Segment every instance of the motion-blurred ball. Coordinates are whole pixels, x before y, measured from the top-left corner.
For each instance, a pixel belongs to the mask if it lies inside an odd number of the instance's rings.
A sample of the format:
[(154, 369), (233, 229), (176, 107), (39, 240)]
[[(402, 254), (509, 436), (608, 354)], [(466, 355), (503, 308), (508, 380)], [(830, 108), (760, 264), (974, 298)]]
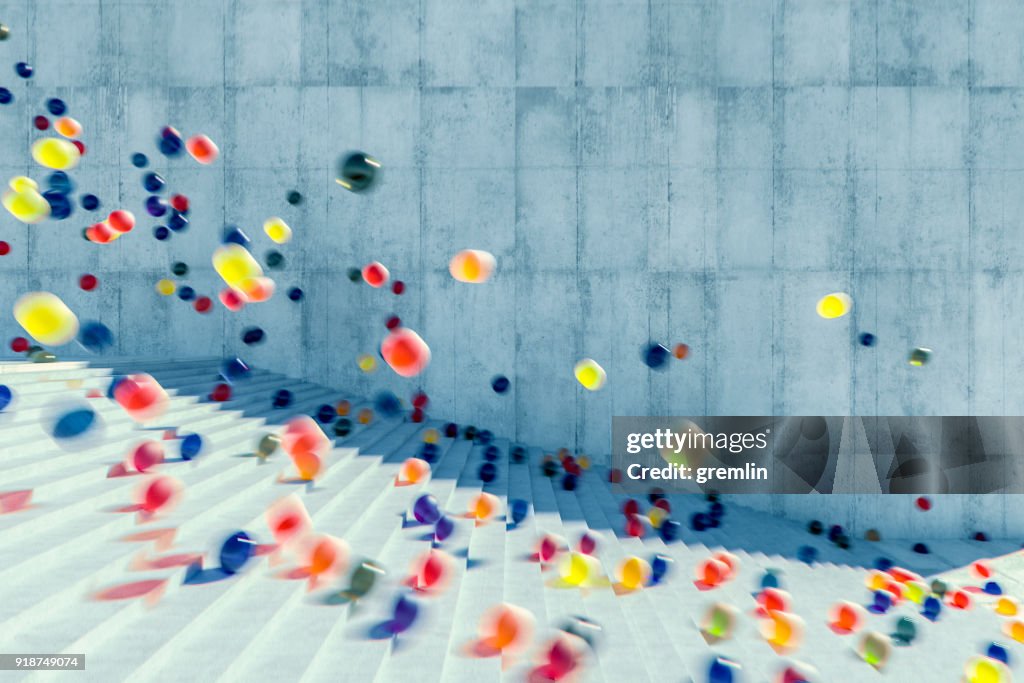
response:
[(370, 189), (374, 184), (381, 165), (379, 161), (361, 152), (353, 152), (341, 159), (338, 166), (336, 182), (347, 190), (358, 193)]

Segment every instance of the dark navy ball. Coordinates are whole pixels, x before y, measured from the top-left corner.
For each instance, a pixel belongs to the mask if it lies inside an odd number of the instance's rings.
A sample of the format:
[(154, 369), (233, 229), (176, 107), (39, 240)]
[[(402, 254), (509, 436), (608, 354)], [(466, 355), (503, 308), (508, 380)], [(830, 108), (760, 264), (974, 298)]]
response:
[(228, 383), (232, 383), (236, 381), (248, 379), (251, 374), (251, 370), (247, 364), (241, 359), (237, 358), (226, 359), (222, 362), (220, 372), (221, 377)]
[(82, 408), (71, 410), (60, 417), (53, 426), (53, 436), (58, 439), (70, 439), (80, 436), (92, 428), (97, 419), (97, 415), (91, 408)]
[(374, 403), (374, 410), (385, 417), (394, 417), (401, 413), (401, 402), (395, 394), (389, 391), (383, 391), (376, 396)]
[(5, 105), (9, 104), (14, 101), (14, 95), (9, 89), (5, 88), (0, 88), (0, 104)]
[(659, 528), (659, 535), (664, 542), (670, 542), (676, 540), (679, 536), (681, 529), (681, 525), (678, 521), (672, 520), (664, 520)]
[(180, 232), (185, 230), (188, 228), (189, 222), (187, 218), (182, 214), (178, 212), (174, 212), (168, 222), (168, 227), (175, 232)]
[(148, 164), (148, 158), (145, 154), (141, 153), (134, 153), (131, 159), (131, 163), (137, 168), (145, 168)]
[(86, 321), (80, 328), (76, 339), (81, 346), (87, 350), (94, 353), (101, 353), (114, 345), (114, 336), (110, 329), (102, 323), (97, 321)]
[(18, 62), (15, 66), (15, 70), (18, 76), (22, 78), (27, 79), (31, 77), (33, 73), (33, 68), (28, 64), (24, 62)]
[(244, 330), (242, 336), (242, 341), (247, 345), (252, 345), (261, 343), (265, 338), (265, 333), (261, 328), (255, 327), (249, 327)]
[(511, 458), (514, 463), (521, 463), (525, 462), (526, 458), (526, 450), (521, 446), (515, 446), (511, 451)]
[(154, 172), (150, 172), (145, 175), (143, 179), (143, 185), (146, 190), (151, 193), (156, 193), (162, 191), (166, 184), (164, 179), (158, 174)]
[(710, 527), (714, 521), (710, 516), (705, 513), (695, 513), (691, 518), (691, 528), (696, 531), (703, 531)]
[(176, 262), (172, 264), (171, 271), (175, 276), (181, 277), (187, 275), (189, 271), (188, 265), (183, 262)]
[(348, 279), (352, 282), (357, 283), (362, 281), (362, 275), (360, 269), (356, 268), (349, 268), (347, 272)]
[(930, 550), (926, 544), (919, 542), (914, 544), (912, 549), (914, 553), (921, 554), (929, 554)]
[(797, 552), (797, 558), (802, 562), (810, 564), (816, 560), (818, 553), (816, 549), (810, 546), (801, 546)]
[(651, 584), (657, 584), (665, 577), (669, 570), (671, 560), (664, 555), (658, 554), (654, 556), (651, 562)]
[(340, 437), (344, 437), (351, 433), (352, 428), (352, 424), (350, 420), (346, 418), (340, 418), (334, 425), (333, 430), (336, 436)]
[(879, 557), (875, 559), (874, 564), (875, 569), (880, 570), (878, 571), (886, 572), (893, 567), (893, 562), (891, 559), (884, 557)]
[(491, 483), (497, 478), (497, 468), (492, 462), (485, 462), (480, 467), (478, 473), (479, 478), (485, 483)]
[(421, 448), (420, 453), (420, 458), (431, 464), (435, 462), (438, 458), (439, 452), (439, 448), (437, 444), (429, 443), (424, 443)]
[(477, 433), (477, 429), (471, 425), (467, 425), (463, 431), (463, 435), (464, 439), (471, 441), (475, 440)]
[(50, 217), (55, 220), (63, 220), (69, 217), (73, 211), (73, 207), (67, 196), (55, 190), (49, 190), (43, 193), (43, 197), (46, 199), (50, 206)]
[(500, 455), (500, 450), (497, 446), (489, 445), (484, 451), (483, 456), (485, 460), (492, 462), (496, 461)]
[(564, 474), (562, 481), (562, 488), (567, 491), (574, 491), (576, 488), (578, 483), (578, 479), (576, 475), (571, 473)]
[(180, 449), (181, 455), (184, 460), (192, 460), (200, 454), (203, 445), (202, 438), (197, 434), (188, 434), (182, 441)]
[(277, 269), (283, 266), (284, 260), (284, 256), (279, 252), (275, 250), (272, 250), (266, 253), (265, 260), (269, 269)]
[(158, 140), (158, 148), (161, 153), (168, 157), (175, 157), (180, 155), (184, 147), (184, 142), (180, 136), (176, 132), (169, 128), (165, 128), (162, 132)]
[(62, 194), (70, 194), (74, 189), (74, 185), (68, 174), (62, 171), (57, 171), (48, 176), (47, 183), (49, 189), (56, 191)]
[(98, 197), (92, 194), (86, 194), (81, 197), (81, 202), (82, 208), (88, 211), (95, 211), (100, 207), (101, 203)]
[(303, 200), (302, 194), (297, 191), (293, 190), (288, 192), (286, 197), (287, 201), (290, 205), (296, 205), (300, 204)]
[(317, 411), (316, 419), (321, 423), (326, 424), (332, 422), (337, 415), (337, 412), (333, 406), (326, 404), (322, 404)]
[(291, 404), (293, 397), (293, 393), (285, 389), (280, 389), (273, 395), (272, 402), (273, 406), (277, 408), (284, 408)]
[(241, 230), (234, 226), (225, 226), (224, 236), (222, 240), (224, 244), (234, 243), (242, 246), (246, 246), (249, 244), (250, 240), (246, 234)]
[(287, 295), (290, 300), (296, 302), (301, 301), (303, 297), (303, 292), (300, 288), (296, 287), (291, 287), (288, 291)]
[(445, 424), (443, 430), (446, 437), (451, 438), (455, 438), (458, 433), (458, 428), (457, 424), (449, 422)]
[(510, 382), (508, 378), (503, 375), (499, 375), (492, 379), (491, 385), (494, 392), (500, 394), (505, 394), (510, 389)]
[(645, 348), (642, 355), (645, 365), (653, 369), (660, 369), (665, 365), (670, 355), (669, 349), (659, 344), (652, 344)]
[(353, 192), (360, 192), (371, 188), (374, 183), (380, 165), (378, 161), (361, 152), (353, 152), (339, 162), (336, 181), (343, 187)]
[(709, 515), (714, 519), (720, 520), (725, 515), (725, 509), (724, 505), (720, 502), (716, 502), (709, 504)]
[(221, 547), (219, 555), (220, 569), (227, 574), (234, 574), (242, 570), (242, 569), (252, 556), (256, 545), (245, 531), (239, 531), (230, 536)]
[(545, 460), (542, 464), (542, 472), (544, 476), (549, 478), (554, 477), (557, 472), (558, 467), (554, 460)]
[(61, 99), (55, 98), (49, 98), (46, 103), (47, 109), (51, 115), (59, 117), (66, 113), (67, 108), (65, 103)]
[(875, 335), (866, 332), (859, 335), (859, 340), (860, 344), (866, 347), (874, 346), (876, 339)]
[(481, 444), (484, 445), (490, 444), (493, 440), (494, 436), (490, 430), (485, 429), (478, 432), (476, 436), (476, 441)]
[(816, 520), (812, 520), (808, 525), (808, 531), (813, 535), (820, 535), (824, 530), (824, 526), (821, 521)]
[(153, 233), (155, 238), (160, 241), (165, 241), (170, 237), (171, 231), (165, 226), (159, 225), (154, 227)]
[(194, 290), (191, 286), (186, 286), (179, 289), (178, 294), (179, 298), (184, 301), (190, 301), (194, 299), (196, 295)]
[(513, 499), (510, 503), (510, 515), (514, 524), (519, 524), (527, 517), (529, 510), (529, 504), (526, 500), (520, 499)]

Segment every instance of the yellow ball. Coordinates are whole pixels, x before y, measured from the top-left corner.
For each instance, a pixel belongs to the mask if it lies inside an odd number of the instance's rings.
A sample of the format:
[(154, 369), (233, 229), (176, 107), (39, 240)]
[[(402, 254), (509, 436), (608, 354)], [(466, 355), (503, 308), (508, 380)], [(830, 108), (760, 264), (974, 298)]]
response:
[(915, 581), (908, 581), (905, 585), (905, 596), (909, 601), (919, 605), (924, 603), (923, 602), (929, 593), (928, 588), (923, 583)]
[(572, 552), (562, 558), (559, 565), (559, 572), (562, 579), (567, 583), (573, 586), (582, 586), (590, 580), (594, 571), (594, 558), (579, 552)]
[(591, 391), (596, 391), (602, 388), (606, 382), (607, 376), (603, 368), (596, 361), (586, 358), (577, 363), (574, 370), (574, 373), (577, 380), (583, 387)]
[(833, 319), (841, 317), (848, 313), (852, 305), (852, 300), (850, 296), (841, 292), (836, 292), (825, 296), (817, 302), (817, 312), (820, 317), (827, 319)]
[(496, 265), (496, 258), (488, 252), (480, 250), (463, 250), (452, 258), (449, 265), (450, 274), (458, 281), (468, 283), (482, 283), (487, 281), (491, 275)]
[(618, 571), (620, 583), (628, 590), (632, 590), (643, 587), (649, 581), (651, 574), (651, 567), (646, 561), (638, 557), (633, 556), (625, 559), (619, 566), (619, 571)]
[(292, 230), (280, 217), (272, 217), (265, 222), (263, 226), (264, 231), (272, 241), (278, 244), (283, 244), (289, 242), (292, 236)]
[(14, 317), (30, 336), (42, 344), (57, 346), (65, 344), (73, 340), (78, 333), (79, 323), (74, 313), (54, 294), (47, 292), (33, 292), (24, 295), (14, 303)]
[(1000, 661), (980, 656), (970, 658), (965, 666), (965, 673), (968, 683), (1006, 683), (1012, 680), (1012, 676), (1007, 666)]
[(212, 262), (216, 271), (229, 286), (236, 289), (241, 289), (243, 283), (252, 279), (263, 277), (262, 268), (249, 251), (240, 245), (232, 243), (220, 246), (215, 251), (212, 258)]
[(20, 193), (32, 190), (38, 190), (38, 184), (32, 179), (26, 176), (15, 176), (9, 182), (9, 188), (15, 192)]
[(1016, 616), (1019, 610), (1019, 603), (1015, 598), (1008, 596), (1004, 596), (999, 598), (995, 606), (996, 613), (1002, 616)]
[(59, 138), (43, 138), (38, 140), (32, 145), (31, 152), (36, 162), (45, 167), (56, 170), (71, 170), (78, 164), (81, 155), (78, 149), (72, 142)]
[(374, 372), (377, 368), (377, 362), (374, 356), (367, 354), (363, 354), (358, 357), (357, 360), (358, 367), (365, 373), (369, 373)]
[(584, 470), (589, 470), (591, 463), (589, 457), (581, 454), (577, 459), (577, 464)]
[(156, 284), (156, 291), (163, 296), (173, 295), (176, 290), (176, 286), (173, 281), (166, 279), (161, 279)]
[(440, 439), (440, 434), (438, 430), (433, 428), (430, 428), (425, 431), (423, 435), (423, 442), (430, 444), (437, 444)]
[(37, 190), (30, 188), (26, 188), (21, 191), (9, 191), (4, 194), (2, 200), (3, 205), (15, 218), (24, 223), (29, 224), (37, 223), (47, 218), (50, 214), (51, 209), (49, 204)]
[(652, 507), (649, 511), (647, 515), (651, 523), (653, 528), (659, 528), (668, 517), (668, 513), (663, 508), (657, 507)]

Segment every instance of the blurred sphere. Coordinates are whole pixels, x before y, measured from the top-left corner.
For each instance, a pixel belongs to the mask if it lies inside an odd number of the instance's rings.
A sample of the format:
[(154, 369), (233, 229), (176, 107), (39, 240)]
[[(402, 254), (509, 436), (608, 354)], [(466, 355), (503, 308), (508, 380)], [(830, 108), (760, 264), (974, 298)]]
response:
[(293, 397), (292, 392), (285, 389), (280, 389), (273, 394), (272, 401), (272, 405), (276, 408), (283, 408), (288, 406), (292, 403)]
[(15, 73), (22, 78), (27, 79), (31, 77), (33, 73), (33, 69), (30, 65), (25, 62), (18, 62), (15, 66)]
[(390, 332), (381, 344), (381, 354), (389, 366), (399, 375), (405, 377), (413, 377), (421, 373), (429, 363), (431, 358), (431, 352), (425, 341), (414, 331), (404, 328), (400, 328)]
[(182, 213), (175, 211), (172, 214), (168, 222), (168, 227), (175, 232), (180, 232), (184, 231), (188, 228), (189, 222), (187, 218)]
[(170, 157), (175, 157), (180, 155), (184, 147), (184, 142), (179, 132), (171, 127), (167, 126), (162, 129), (157, 139), (158, 148), (163, 155)]
[(33, 125), (37, 130), (44, 131), (48, 129), (50, 125), (49, 121), (46, 116), (38, 115), (33, 120)]
[(364, 266), (361, 272), (364, 281), (372, 287), (377, 288), (381, 287), (389, 280), (389, 271), (384, 265), (376, 261), (374, 261)]
[(176, 286), (173, 281), (166, 279), (161, 279), (156, 284), (156, 288), (159, 293), (164, 296), (172, 295), (176, 290)]
[(57, 442), (66, 445), (83, 436), (99, 425), (99, 417), (91, 408), (84, 404), (79, 404), (64, 410), (54, 418), (51, 424), (50, 433)]
[(456, 254), (449, 263), (449, 271), (453, 278), (460, 282), (469, 283), (484, 283), (490, 278), (496, 266), (496, 258), (487, 251), (466, 249)]
[(222, 545), (219, 554), (220, 569), (228, 574), (234, 574), (240, 571), (253, 555), (256, 544), (246, 532), (238, 531), (227, 538)]
[(86, 194), (82, 196), (80, 201), (82, 208), (88, 211), (94, 211), (100, 208), (101, 203), (98, 197), (92, 194)]
[(50, 292), (31, 292), (20, 297), (14, 304), (14, 317), (24, 330), (39, 343), (54, 346), (60, 346), (73, 340), (79, 332), (79, 320), (60, 298)]
[(172, 264), (171, 271), (175, 276), (182, 277), (188, 274), (189, 270), (188, 265), (182, 262), (176, 262)]
[(284, 256), (279, 252), (275, 250), (271, 250), (266, 253), (265, 260), (267, 267), (271, 269), (277, 269), (283, 266), (284, 260)]
[(11, 389), (5, 385), (0, 385), (0, 413), (11, 403), (13, 396)]
[(166, 184), (165, 180), (158, 174), (154, 172), (150, 172), (145, 175), (143, 179), (143, 186), (149, 193), (154, 194), (162, 191)]
[(574, 373), (577, 380), (583, 387), (591, 391), (596, 391), (602, 388), (606, 382), (607, 376), (603, 368), (596, 361), (586, 358), (577, 363), (574, 369)]
[(171, 236), (171, 231), (165, 226), (159, 225), (154, 227), (153, 232), (154, 238), (159, 241), (163, 241), (167, 240)]
[(47, 100), (46, 105), (47, 109), (52, 116), (61, 116), (66, 113), (66, 105), (63, 100), (56, 98), (51, 98)]
[(494, 393), (503, 394), (507, 393), (510, 387), (510, 382), (508, 378), (503, 375), (498, 375), (492, 379), (491, 384)]
[(176, 194), (171, 197), (170, 203), (172, 208), (176, 211), (183, 214), (187, 214), (190, 207), (189, 199), (185, 196), (180, 194)]
[(222, 243), (227, 244), (236, 244), (244, 247), (250, 243), (250, 240), (244, 232), (236, 227), (232, 226), (227, 226), (224, 231), (224, 235), (222, 239)]
[(265, 333), (260, 327), (247, 327), (242, 334), (242, 341), (247, 345), (253, 345), (261, 343), (265, 340)]
[(395, 417), (400, 414), (402, 409), (401, 402), (395, 394), (389, 391), (382, 391), (376, 397), (374, 401), (374, 409), (383, 416), (389, 418)]
[(416, 520), (424, 524), (433, 524), (440, 518), (441, 514), (438, 502), (436, 498), (429, 494), (423, 494), (414, 501), (413, 514)]
[(875, 335), (867, 332), (859, 334), (859, 343), (866, 347), (870, 347), (875, 345), (876, 339)]
[(291, 205), (297, 205), (302, 204), (303, 198), (302, 194), (297, 191), (293, 190), (287, 193), (286, 198), (287, 202)]
[(297, 302), (302, 300), (304, 295), (303, 291), (297, 287), (293, 287), (288, 290), (287, 294), (288, 298), (292, 301)]
[(229, 383), (248, 378), (251, 373), (251, 371), (247, 364), (241, 359), (237, 358), (227, 359), (221, 363), (220, 375)]
[(63, 220), (69, 217), (73, 211), (73, 206), (67, 195), (61, 193), (55, 190), (49, 190), (43, 193), (43, 197), (48, 203), (50, 207), (50, 217), (55, 220)]
[(216, 160), (219, 155), (219, 149), (215, 143), (206, 135), (194, 135), (186, 141), (185, 146), (189, 154), (199, 163), (205, 165), (211, 164)]
[(334, 425), (333, 429), (336, 436), (340, 437), (344, 437), (351, 433), (352, 427), (352, 422), (348, 419), (340, 417)]
[(485, 483), (492, 483), (497, 477), (498, 472), (496, 466), (491, 462), (483, 462), (478, 471), (478, 477)]
[(395, 280), (392, 284), (392, 292), (396, 295), (400, 295), (404, 293), (406, 286), (404, 282), (400, 280)]
[(264, 457), (268, 457), (276, 451), (281, 442), (281, 438), (277, 434), (271, 433), (263, 436), (259, 442), (257, 450), (260, 455)]
[(190, 301), (194, 299), (196, 295), (194, 289), (189, 286), (184, 286), (178, 291), (178, 295), (181, 300), (186, 301)]
[(280, 217), (271, 217), (264, 222), (263, 229), (266, 235), (274, 242), (278, 244), (284, 244), (290, 241), (293, 233), (291, 229)]
[(10, 104), (14, 99), (14, 95), (9, 89), (5, 88), (0, 88), (0, 104), (5, 105)]
[(142, 153), (134, 153), (131, 158), (131, 164), (137, 168), (145, 168), (148, 164), (148, 159), (146, 155)]
[(47, 182), (48, 188), (62, 194), (70, 194), (74, 189), (74, 184), (68, 174), (62, 171), (56, 171), (48, 177)]
[(927, 364), (930, 360), (932, 353), (930, 349), (919, 347), (912, 350), (908, 359), (910, 365), (919, 367)]
[(181, 457), (185, 460), (191, 460), (198, 456), (202, 450), (203, 442), (201, 436), (197, 434), (188, 434), (182, 441), (180, 448)]
[(0, 41), (4, 41), (8, 39), (10, 34), (10, 30), (8, 26), (0, 24)]
[(827, 319), (833, 319), (841, 317), (847, 314), (852, 306), (852, 298), (847, 294), (840, 292), (836, 292), (825, 296), (817, 302), (817, 312), (820, 317)]
[(377, 174), (381, 166), (380, 162), (361, 152), (353, 152), (341, 159), (338, 165), (336, 182), (347, 190), (358, 193), (370, 189), (375, 182)]
[(644, 362), (649, 368), (658, 369), (664, 367), (670, 355), (669, 350), (664, 346), (660, 344), (651, 344), (644, 349), (642, 356)]
[(145, 207), (149, 215), (155, 217), (163, 217), (167, 212), (167, 207), (164, 201), (158, 196), (155, 195), (148, 198), (145, 203)]
[(110, 329), (102, 323), (97, 321), (85, 321), (78, 332), (77, 341), (82, 347), (91, 352), (96, 353), (100, 353), (112, 347), (114, 343), (114, 336)]
[(673, 356), (679, 360), (683, 360), (687, 358), (690, 350), (688, 345), (681, 343), (674, 345), (673, 352)]

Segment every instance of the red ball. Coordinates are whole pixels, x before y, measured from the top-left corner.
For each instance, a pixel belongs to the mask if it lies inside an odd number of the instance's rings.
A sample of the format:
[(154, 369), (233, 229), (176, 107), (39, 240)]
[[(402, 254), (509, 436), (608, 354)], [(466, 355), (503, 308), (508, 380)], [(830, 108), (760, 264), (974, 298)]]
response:
[(658, 499), (654, 504), (654, 506), (663, 509), (666, 513), (671, 513), (671, 505), (667, 499)]
[(27, 351), (29, 347), (29, 343), (27, 339), (23, 337), (16, 337), (10, 342), (10, 347), (13, 351), (17, 353), (21, 353)]
[(634, 499), (628, 499), (622, 506), (622, 512), (627, 516), (639, 514), (640, 509), (638, 501)]
[(94, 275), (88, 274), (83, 274), (79, 280), (79, 285), (82, 290), (87, 291), (92, 291), (98, 286), (98, 279)]
[(922, 496), (916, 499), (915, 503), (918, 509), (923, 511), (927, 511), (931, 509), (932, 504), (929, 498)]
[(403, 294), (405, 290), (405, 283), (400, 280), (395, 280), (392, 285), (392, 292), (397, 295)]
[(608, 479), (610, 483), (620, 483), (622, 480), (622, 471), (617, 468), (612, 468), (608, 474)]
[(423, 409), (429, 404), (429, 399), (425, 393), (421, 392), (418, 392), (412, 396), (412, 404), (415, 408), (419, 409)]
[(33, 122), (34, 126), (37, 130), (44, 131), (48, 129), (50, 125), (49, 121), (46, 116), (39, 115), (34, 118)]
[(10, 253), (11, 249), (10, 245), (5, 241), (0, 241), (0, 256), (4, 256)]
[(86, 151), (86, 147), (82, 142), (77, 140), (73, 140), (72, 142), (76, 147), (79, 151), (80, 155), (85, 155)]
[(115, 210), (108, 216), (107, 223), (112, 229), (120, 233), (125, 233), (131, 231), (135, 225), (135, 217), (131, 212), (124, 210)]
[(627, 535), (634, 537), (642, 537), (645, 532), (645, 527), (642, 519), (638, 514), (633, 514), (628, 517), (625, 528)]
[(415, 408), (411, 414), (411, 418), (412, 422), (417, 423), (423, 422), (425, 418), (425, 414), (423, 410), (419, 408)]
[(195, 310), (200, 313), (208, 313), (212, 308), (212, 300), (208, 297), (203, 296), (196, 299), (194, 306)]
[(189, 199), (185, 196), (180, 194), (176, 194), (172, 196), (170, 201), (172, 208), (180, 213), (185, 213), (189, 211), (190, 204)]
[(380, 263), (375, 261), (368, 264), (362, 269), (362, 275), (365, 282), (371, 286), (377, 288), (381, 287), (387, 282), (389, 275), (388, 269)]
[(386, 324), (386, 328), (390, 330), (395, 329), (401, 325), (401, 320), (396, 316), (392, 316), (387, 319)]
[(221, 383), (216, 386), (210, 395), (211, 400), (219, 402), (229, 401), (231, 397), (231, 387), (227, 384)]

